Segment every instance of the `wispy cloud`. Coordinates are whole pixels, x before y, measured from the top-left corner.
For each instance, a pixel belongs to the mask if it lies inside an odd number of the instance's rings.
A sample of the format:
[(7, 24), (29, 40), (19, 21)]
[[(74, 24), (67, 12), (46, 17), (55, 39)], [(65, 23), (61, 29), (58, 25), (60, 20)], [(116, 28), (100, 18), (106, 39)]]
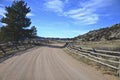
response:
[(55, 12), (61, 12), (59, 13), (63, 12), (64, 5), (62, 1), (60, 0), (46, 0), (46, 2), (44, 4), (46, 8), (47, 9), (48, 9)]
[(4, 13), (6, 12), (5, 9), (0, 7), (0, 16), (5, 16)]
[(2, 23), (1, 24), (2, 26), (6, 26), (8, 24)]
[(81, 7), (76, 9), (70, 10), (69, 11), (64, 13), (65, 15), (75, 20), (77, 20), (75, 21), (86, 25), (94, 24), (97, 23), (100, 18), (100, 14), (96, 12), (101, 8), (105, 8), (105, 7), (110, 5), (111, 4), (111, 0), (88, 0), (90, 1), (82, 2), (80, 3)]
[(112, 0), (90, 0), (82, 2), (79, 1), (77, 2), (80, 2), (80, 7), (78, 7), (74, 9), (70, 9), (66, 11), (63, 10), (67, 7), (65, 7), (65, 3), (69, 3), (69, 0), (61, 1), (63, 0), (49, 0), (48, 2), (47, 0), (45, 4), (44, 4), (46, 8), (50, 10), (58, 13), (62, 15), (63, 16), (70, 18), (76, 22), (81, 23), (84, 25), (88, 25), (97, 23), (98, 22), (100, 18), (100, 14), (96, 12), (100, 9), (103, 8), (104, 8), (112, 4)]
[(29, 17), (36, 16), (32, 13), (29, 13), (25, 16)]
[[(4, 13), (6, 13), (5, 9), (0, 7), (0, 16), (4, 16), (5, 17)], [(27, 17), (31, 17), (35, 15), (33, 13), (29, 13), (28, 12)]]
[(75, 20), (75, 22), (77, 22), (87, 25), (91, 24), (95, 24), (98, 20), (99, 18), (98, 14), (94, 13), (92, 9), (88, 9), (81, 8), (72, 10), (69, 11), (64, 13), (64, 15), (65, 15)]

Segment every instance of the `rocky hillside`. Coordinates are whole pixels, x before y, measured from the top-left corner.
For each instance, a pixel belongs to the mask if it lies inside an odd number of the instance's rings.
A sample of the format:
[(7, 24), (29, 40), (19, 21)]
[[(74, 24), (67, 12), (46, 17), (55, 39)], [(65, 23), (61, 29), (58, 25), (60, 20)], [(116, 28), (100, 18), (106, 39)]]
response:
[(89, 32), (83, 35), (81, 35), (75, 38), (78, 40), (78, 39), (84, 41), (95, 41), (108, 40), (113, 40), (120, 39), (120, 24), (116, 24), (110, 27), (102, 28), (98, 30), (89, 31)]

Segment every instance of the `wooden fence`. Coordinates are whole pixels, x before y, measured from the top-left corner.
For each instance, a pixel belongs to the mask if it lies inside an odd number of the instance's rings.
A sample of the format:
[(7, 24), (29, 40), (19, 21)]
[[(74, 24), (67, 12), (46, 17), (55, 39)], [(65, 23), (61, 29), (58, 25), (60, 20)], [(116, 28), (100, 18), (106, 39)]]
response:
[(120, 52), (109, 51), (103, 50), (99, 50), (91, 48), (79, 47), (74, 46), (74, 45), (70, 43), (67, 45), (67, 49), (78, 55), (88, 59), (95, 62), (100, 63), (100, 64), (113, 69), (118, 71), (117, 72), (117, 73), (120, 79)]
[(0, 46), (0, 58), (2, 58), (2, 57), (10, 55), (16, 52), (21, 50), (25, 50), (32, 47), (36, 45), (41, 45), (41, 42), (43, 44), (48, 42), (41, 40), (43, 41), (35, 39), (34, 39), (32, 40), (26, 40), (21, 42), (21, 41), (16, 44), (16, 43), (9, 42), (5, 43), (1, 43)]

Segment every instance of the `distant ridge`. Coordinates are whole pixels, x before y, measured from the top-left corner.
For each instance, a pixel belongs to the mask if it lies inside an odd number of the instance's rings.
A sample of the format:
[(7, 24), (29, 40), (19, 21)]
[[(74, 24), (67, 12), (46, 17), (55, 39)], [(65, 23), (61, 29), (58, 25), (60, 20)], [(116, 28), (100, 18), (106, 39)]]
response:
[(120, 23), (118, 24), (116, 24), (110, 27), (103, 28), (96, 30), (90, 31), (87, 33), (76, 37), (75, 39), (83, 41), (95, 41), (108, 40), (115, 40), (120, 39)]

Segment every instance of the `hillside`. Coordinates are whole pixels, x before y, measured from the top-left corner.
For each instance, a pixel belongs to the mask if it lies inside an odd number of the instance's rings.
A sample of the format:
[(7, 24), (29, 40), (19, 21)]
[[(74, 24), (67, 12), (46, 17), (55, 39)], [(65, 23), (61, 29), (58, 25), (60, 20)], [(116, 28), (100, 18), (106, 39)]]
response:
[(90, 31), (87, 33), (83, 35), (81, 35), (75, 38), (78, 40), (87, 41), (96, 41), (109, 40), (115, 40), (120, 39), (120, 24), (116, 24), (110, 27), (103, 28), (96, 30)]

